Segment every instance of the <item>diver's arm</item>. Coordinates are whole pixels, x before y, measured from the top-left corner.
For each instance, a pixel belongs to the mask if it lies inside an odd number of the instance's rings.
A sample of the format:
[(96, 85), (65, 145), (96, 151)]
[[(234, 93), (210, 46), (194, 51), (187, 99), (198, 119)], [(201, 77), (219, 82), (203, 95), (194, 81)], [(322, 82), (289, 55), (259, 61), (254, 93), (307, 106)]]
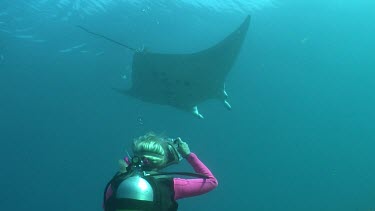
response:
[(218, 186), (218, 181), (211, 172), (198, 158), (194, 153), (190, 153), (186, 158), (191, 165), (194, 169), (196, 173), (204, 174), (209, 178), (205, 179), (200, 178), (196, 179), (189, 179), (175, 178), (173, 179), (174, 185), (174, 199), (177, 200), (183, 198), (190, 197), (203, 194), (208, 192), (212, 190)]

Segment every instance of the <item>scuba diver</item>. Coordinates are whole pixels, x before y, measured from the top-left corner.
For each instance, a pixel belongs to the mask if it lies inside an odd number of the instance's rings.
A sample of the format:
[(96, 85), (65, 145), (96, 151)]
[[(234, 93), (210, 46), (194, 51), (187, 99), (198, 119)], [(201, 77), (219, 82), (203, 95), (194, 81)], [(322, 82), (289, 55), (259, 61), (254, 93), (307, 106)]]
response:
[[(208, 192), (217, 187), (218, 181), (211, 172), (198, 158), (194, 153), (190, 152), (188, 145), (179, 138), (175, 139), (163, 138), (153, 133), (149, 133), (134, 140), (132, 148), (133, 153), (132, 157), (126, 157), (119, 162), (120, 168), (116, 174), (108, 183), (104, 191), (104, 197), (103, 207), (105, 211), (174, 211), (178, 209), (178, 204), (176, 201), (183, 198), (200, 195)], [(196, 173), (180, 172), (161, 172), (160, 170), (173, 164), (178, 164), (184, 157), (194, 169)], [(193, 177), (197, 178), (181, 178), (175, 177), (172, 175), (180, 175)]]

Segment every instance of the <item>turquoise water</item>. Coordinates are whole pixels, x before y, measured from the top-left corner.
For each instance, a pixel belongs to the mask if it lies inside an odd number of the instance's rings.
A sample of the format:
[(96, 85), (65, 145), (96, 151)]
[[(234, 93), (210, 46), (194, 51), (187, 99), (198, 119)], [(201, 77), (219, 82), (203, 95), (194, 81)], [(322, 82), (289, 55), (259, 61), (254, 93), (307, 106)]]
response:
[[(0, 162), (1, 210), (101, 210), (103, 187), (116, 170), (118, 159), (124, 156), (133, 138), (151, 130), (187, 140), (190, 147), (208, 166), (219, 180), (219, 187), (209, 194), (180, 201), (180, 210), (312, 210), (352, 210), (367, 211), (375, 209), (375, 131), (375, 88), (374, 69), (375, 3), (369, 0), (357, 1), (322, 0), (312, 1), (248, 1), (242, 0), (212, 1), (106, 1), (102, 0), (74, 1), (0, 1)], [(229, 113), (220, 102), (209, 101), (199, 106), (206, 119), (200, 120), (187, 113), (168, 107), (150, 104), (119, 95), (111, 89), (130, 87), (132, 52), (84, 33), (74, 25), (82, 25), (135, 47), (145, 46), (154, 51), (184, 53), (197, 51), (208, 47), (220, 40), (240, 24), (246, 14), (251, 14), (252, 18), (250, 29), (237, 62), (227, 79), (226, 86), (233, 109)], [(187, 172), (191, 168), (184, 163), (173, 168)]]

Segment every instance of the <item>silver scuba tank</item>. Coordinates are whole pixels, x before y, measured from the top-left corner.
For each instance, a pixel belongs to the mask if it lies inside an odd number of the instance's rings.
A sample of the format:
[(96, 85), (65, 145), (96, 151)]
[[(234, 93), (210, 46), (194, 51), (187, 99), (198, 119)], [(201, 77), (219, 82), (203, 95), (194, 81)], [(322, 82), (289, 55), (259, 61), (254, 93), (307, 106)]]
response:
[(152, 202), (154, 198), (153, 188), (152, 187), (148, 181), (143, 178), (139, 175), (135, 175), (128, 178), (120, 183), (117, 189), (116, 196), (117, 199), (132, 199), (146, 201)]

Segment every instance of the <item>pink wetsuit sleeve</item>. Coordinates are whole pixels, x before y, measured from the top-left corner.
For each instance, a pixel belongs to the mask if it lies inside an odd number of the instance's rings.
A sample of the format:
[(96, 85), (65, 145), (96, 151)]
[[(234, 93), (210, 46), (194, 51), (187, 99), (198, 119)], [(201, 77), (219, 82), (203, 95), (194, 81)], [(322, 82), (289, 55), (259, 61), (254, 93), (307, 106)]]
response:
[(206, 179), (199, 178), (197, 179), (189, 179), (175, 178), (173, 179), (174, 185), (174, 199), (177, 200), (183, 198), (190, 197), (203, 194), (208, 192), (212, 190), (218, 186), (218, 181), (211, 172), (198, 158), (194, 153), (190, 153), (187, 158), (187, 160), (191, 165), (194, 169), (196, 173), (204, 174), (209, 177)]

